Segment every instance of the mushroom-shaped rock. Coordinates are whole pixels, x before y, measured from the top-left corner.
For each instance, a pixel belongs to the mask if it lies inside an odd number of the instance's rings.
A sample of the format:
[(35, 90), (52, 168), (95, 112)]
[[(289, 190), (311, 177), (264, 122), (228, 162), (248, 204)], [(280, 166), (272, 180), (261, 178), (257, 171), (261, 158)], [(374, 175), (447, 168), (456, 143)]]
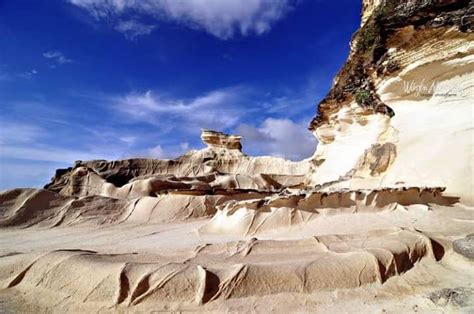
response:
[(219, 148), (232, 149), (236, 150), (241, 151), (242, 147), (241, 142), (242, 137), (237, 135), (231, 135), (220, 132), (205, 129), (201, 129), (201, 138), (204, 143), (210, 148)]

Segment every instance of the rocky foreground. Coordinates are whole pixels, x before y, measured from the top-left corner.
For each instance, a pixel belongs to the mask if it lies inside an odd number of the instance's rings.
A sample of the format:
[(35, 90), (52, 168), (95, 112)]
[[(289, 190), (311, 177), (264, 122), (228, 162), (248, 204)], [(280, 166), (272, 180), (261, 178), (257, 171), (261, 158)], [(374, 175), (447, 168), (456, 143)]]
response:
[(473, 236), (474, 228), (474, 175), (473, 171), (474, 113), (474, 3), (467, 1), (365, 1), (361, 27), (352, 40), (350, 55), (310, 125), (310, 129), (320, 142), (312, 158), (298, 162), (271, 157), (251, 157), (242, 153), (241, 137), (203, 129), (202, 139), (208, 148), (190, 152), (174, 160), (135, 159), (115, 161), (78, 161), (69, 169), (59, 169), (44, 189), (16, 189), (0, 192), (0, 309), (7, 311), (217, 311), (298, 312), (437, 311), (470, 312), (474, 310)]

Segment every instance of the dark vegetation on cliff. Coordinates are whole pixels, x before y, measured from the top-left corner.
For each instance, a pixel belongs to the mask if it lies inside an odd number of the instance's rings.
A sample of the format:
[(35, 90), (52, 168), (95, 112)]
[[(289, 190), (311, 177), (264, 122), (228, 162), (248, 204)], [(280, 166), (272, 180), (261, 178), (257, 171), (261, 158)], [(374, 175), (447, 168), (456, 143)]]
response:
[(329, 115), (353, 100), (369, 112), (377, 112), (393, 116), (393, 110), (381, 101), (375, 90), (374, 77), (395, 73), (400, 68), (397, 64), (387, 59), (387, 39), (398, 29), (409, 26), (413, 26), (415, 30), (424, 28), (456, 27), (461, 32), (472, 32), (474, 28), (474, 1), (464, 0), (418, 0), (412, 1), (384, 0), (375, 10), (365, 23), (353, 36), (352, 40), (355, 44), (348, 59), (338, 74), (334, 85), (327, 95), (318, 105), (316, 117), (310, 123), (309, 129), (313, 130), (328, 121)]

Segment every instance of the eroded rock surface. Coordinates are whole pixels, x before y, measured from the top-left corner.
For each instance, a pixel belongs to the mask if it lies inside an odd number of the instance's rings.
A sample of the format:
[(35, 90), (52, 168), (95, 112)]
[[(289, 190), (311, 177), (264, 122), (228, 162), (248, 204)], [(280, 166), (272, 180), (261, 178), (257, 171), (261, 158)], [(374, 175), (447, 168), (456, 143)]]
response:
[(451, 304), (468, 312), (473, 308), (469, 301), (472, 281), (472, 234), (474, 194), (473, 179), (473, 133), (474, 65), (473, 2), (445, 0), (435, 1), (364, 0), (361, 27), (352, 39), (350, 55), (309, 126), (320, 144), (311, 158), (298, 162), (272, 157), (251, 157), (243, 153), (240, 136), (203, 129), (201, 137), (207, 148), (189, 152), (174, 160), (139, 159), (78, 161), (69, 169), (59, 169), (45, 189), (15, 189), (0, 193), (0, 292), (1, 303), (23, 312), (48, 310), (81, 311), (102, 309), (122, 311), (181, 311), (290, 312), (299, 311), (374, 312), (387, 309), (397, 313), (408, 310), (443, 311)]
[[(149, 304), (178, 301), (201, 304), (222, 299), (262, 296), (284, 292), (309, 293), (320, 290), (354, 288), (373, 283), (382, 283), (392, 276), (399, 275), (407, 271), (423, 258), (435, 259), (435, 253), (430, 239), (419, 233), (399, 229), (374, 231), (367, 234), (351, 235), (329, 235), (290, 241), (268, 241), (254, 240), (221, 244), (211, 244), (196, 248), (194, 254), (183, 262), (181, 257), (161, 256), (157, 254), (138, 260), (127, 254), (105, 255), (89, 250), (57, 250), (41, 256), (23, 254), (7, 257), (7, 265), (0, 269), (0, 283), (9, 288), (26, 289), (33, 287), (40, 288), (63, 297), (70, 296), (79, 302), (99, 302), (108, 306)], [(82, 274), (94, 271), (93, 279)], [(279, 265), (271, 265), (276, 256), (279, 261)]]
[(205, 144), (207, 144), (209, 148), (214, 148), (235, 149), (241, 151), (242, 147), (241, 142), (242, 137), (235, 135), (230, 135), (220, 132), (209, 130), (202, 130), (201, 134), (201, 138)]
[(453, 243), (453, 247), (454, 251), (470, 259), (474, 259), (474, 234), (470, 234), (464, 238), (455, 240)]
[(202, 140), (208, 147), (198, 151), (191, 151), (175, 160), (133, 159), (114, 161), (97, 160), (89, 161), (77, 161), (73, 167), (57, 170), (55, 175), (45, 189), (69, 196), (79, 195), (92, 186), (100, 188), (108, 183), (112, 186), (118, 188), (134, 183), (142, 179), (147, 180), (154, 176), (186, 178), (201, 180), (206, 176), (220, 174), (227, 176), (236, 175), (234, 182), (236, 185), (253, 179), (242, 179), (247, 178), (262, 176), (267, 180), (276, 181), (271, 184), (277, 184), (285, 186), (301, 184), (309, 168), (309, 161), (294, 162), (274, 157), (253, 157), (243, 154), (240, 149), (240, 137), (202, 129)]

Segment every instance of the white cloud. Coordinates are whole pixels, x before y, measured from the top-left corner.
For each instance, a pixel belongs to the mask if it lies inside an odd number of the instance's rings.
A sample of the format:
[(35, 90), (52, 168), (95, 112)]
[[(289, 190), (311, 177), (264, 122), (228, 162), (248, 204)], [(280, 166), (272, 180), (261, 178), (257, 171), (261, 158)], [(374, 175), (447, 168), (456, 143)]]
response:
[(221, 39), (229, 39), (238, 34), (245, 36), (251, 34), (260, 35), (269, 31), (274, 23), (284, 17), (291, 8), (288, 0), (237, 0), (142, 0), (138, 1), (134, 0), (68, 0), (73, 4), (85, 9), (97, 19), (114, 19), (129, 13), (140, 14), (160, 20), (169, 20), (186, 25), (192, 28), (201, 29)]
[[(118, 144), (114, 149), (102, 149), (99, 147), (95, 150), (83, 148), (81, 149), (79, 145), (72, 145), (58, 144), (58, 135), (65, 136), (65, 129), (60, 128), (56, 125), (42, 126), (19, 120), (1, 119), (0, 120), (0, 158), (5, 159), (24, 160), (48, 162), (71, 163), (77, 160), (104, 159), (112, 159), (121, 157), (123, 150)], [(94, 141), (97, 142), (98, 138), (94, 136)], [(78, 135), (76, 139), (79, 139), (81, 135)], [(84, 135), (84, 137), (90, 136), (91, 135)]]
[(245, 93), (244, 89), (236, 88), (229, 88), (215, 90), (203, 95), (188, 100), (174, 99), (158, 95), (150, 91), (143, 93), (138, 93), (134, 92), (124, 96), (109, 98), (113, 109), (131, 119), (148, 123), (157, 126), (166, 125), (171, 128), (199, 131), (200, 128), (205, 128), (221, 130), (237, 125), (244, 111), (238, 107)]
[(33, 69), (33, 70), (18, 74), (19, 77), (21, 78), (28, 79), (32, 79), (36, 74), (37, 76), (38, 72), (36, 69)]
[(129, 146), (131, 146), (135, 144), (137, 140), (137, 138), (136, 136), (126, 135), (128, 136), (123, 136), (119, 137), (119, 139), (120, 141), (125, 143)]
[(242, 124), (237, 127), (236, 133), (243, 136), (243, 143), (244, 151), (249, 151), (253, 154), (262, 155), (269, 155), (281, 157), (293, 160), (301, 160), (311, 156), (314, 152), (316, 148), (316, 141), (314, 137), (307, 129), (307, 122), (301, 123), (296, 123), (288, 119), (281, 119), (267, 118), (261, 125), (257, 127), (246, 124)]
[(159, 159), (173, 159), (183, 155), (184, 154), (190, 150), (190, 146), (188, 142), (183, 142), (178, 145), (174, 145), (168, 146), (165, 148), (162, 147), (162, 145), (158, 145), (147, 150), (145, 153), (144, 157), (149, 157)]
[(61, 65), (73, 62), (74, 61), (66, 57), (65, 56), (62, 52), (58, 51), (47, 51), (42, 54), (45, 58), (53, 60), (56, 64)]
[(38, 72), (35, 68), (31, 70), (23, 72), (15, 73), (0, 72), (0, 82), (5, 81), (3, 82), (14, 81), (17, 79), (27, 79), (25, 80), (33, 79), (36, 74), (37, 76)]
[(53, 143), (48, 144), (46, 138), (57, 132), (56, 130), (46, 129), (32, 125), (17, 123), (8, 125), (2, 124), (0, 132), (0, 190), (8, 188), (21, 187), (39, 187), (47, 183), (53, 174), (55, 169), (67, 167), (71, 166), (74, 161), (79, 160), (104, 159), (116, 159), (121, 157), (119, 149), (114, 152), (104, 149), (100, 152), (94, 152), (79, 148), (72, 148), (62, 147)]
[(101, 0), (69, 0), (70, 3), (88, 10), (90, 14), (97, 18), (102, 18), (110, 16), (116, 14), (120, 13), (127, 7), (131, 5), (135, 5), (135, 1), (121, 0), (105, 0), (107, 1)]
[(1, 157), (13, 159), (26, 160), (69, 163), (70, 164), (77, 160), (109, 159), (113, 160), (118, 158), (121, 156), (112, 154), (107, 156), (103, 154), (99, 154), (78, 150), (52, 147), (49, 146), (45, 147), (23, 146), (25, 145), (17, 146), (4, 146), (0, 145)]
[(165, 153), (165, 152), (161, 145), (156, 145), (158, 146), (153, 147), (148, 150), (148, 154), (149, 153), (151, 157), (159, 159), (164, 159)]
[(22, 187), (42, 187), (54, 173), (56, 169), (68, 166), (68, 164), (43, 162), (21, 161), (17, 160), (13, 161), (2, 161), (0, 163), (0, 190)]
[(12, 122), (2, 119), (0, 122), (1, 125), (0, 130), (0, 144), (9, 143), (28, 143), (36, 141), (41, 135), (45, 131), (42, 128), (34, 125), (27, 125), (19, 123)]
[[(19, 120), (11, 116), (0, 118), (0, 189), (24, 186), (40, 186), (46, 183), (53, 174), (55, 169), (71, 166), (74, 161), (79, 160), (104, 159), (111, 160), (140, 157), (173, 158), (180, 156), (189, 150), (190, 146), (188, 142), (175, 143), (152, 132), (146, 132), (122, 128), (91, 124), (83, 126), (75, 123), (59, 123), (54, 120), (45, 120), (34, 111), (22, 106), (25, 116)], [(64, 117), (65, 121), (72, 121), (73, 116)], [(164, 146), (149, 147), (158, 144), (161, 139)], [(18, 104), (11, 104), (11, 109), (15, 108)], [(48, 116), (55, 116), (50, 111)]]
[(115, 27), (115, 31), (116, 30), (123, 34), (127, 39), (134, 40), (138, 37), (150, 34), (156, 26), (154, 25), (148, 25), (132, 19), (133, 20), (119, 21), (118, 23)]

